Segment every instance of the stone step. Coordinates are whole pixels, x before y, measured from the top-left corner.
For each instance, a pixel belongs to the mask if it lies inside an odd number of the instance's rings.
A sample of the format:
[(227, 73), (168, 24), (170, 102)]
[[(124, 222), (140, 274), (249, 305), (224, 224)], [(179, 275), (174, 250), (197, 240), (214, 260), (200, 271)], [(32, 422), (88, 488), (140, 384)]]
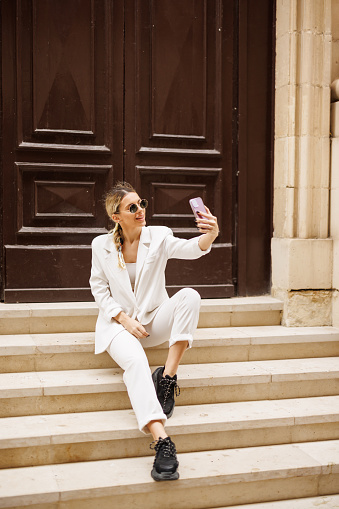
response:
[[(299, 397), (331, 396), (339, 394), (339, 357), (278, 360), (180, 365), (178, 372), (178, 378), (182, 392), (177, 402), (180, 405), (189, 405), (271, 399), (285, 399)], [(103, 369), (10, 373), (0, 374), (0, 395), (1, 401), (0, 417), (106, 410), (117, 410), (131, 408), (122, 376), (122, 372), (119, 368)]]
[(179, 454), (180, 479), (174, 483), (168, 482), (156, 483), (149, 477), (153, 462), (153, 457), (126, 458), (22, 468), (4, 469), (0, 471), (0, 508), (17, 507), (35, 507), (42, 503), (44, 509), (60, 507), (64, 509), (97, 509), (141, 507), (152, 509), (159, 509), (159, 500), (163, 509), (181, 508), (196, 509), (226, 506), (304, 497), (318, 497), (335, 493), (338, 487), (339, 477), (339, 440), (310, 443), (290, 444), (227, 450), (219, 450)]
[[(339, 396), (267, 401), (226, 403), (177, 407), (172, 417), (166, 424), (167, 433), (173, 438), (179, 451), (186, 452), (270, 445), (321, 440), (339, 439)], [(0, 419), (0, 468), (8, 468), (38, 465), (152, 455), (154, 453), (149, 449), (150, 437), (139, 432), (134, 414), (131, 410), (110, 411), (14, 417)]]
[[(293, 327), (289, 328), (281, 326), (198, 328), (195, 334), (194, 348), (187, 351), (184, 358), (185, 364), (245, 361), (277, 359), (322, 357), (339, 356), (339, 329), (331, 327)], [(101, 355), (94, 355), (94, 333), (53, 333), (49, 334), (0, 335), (0, 373), (19, 372), (101, 368), (118, 367), (106, 352)], [(151, 365), (162, 365), (166, 360), (168, 345), (166, 344), (145, 350)]]
[[(33, 334), (83, 332), (94, 332), (98, 310), (97, 305), (93, 302), (68, 302), (64, 303), (0, 304), (0, 334)], [(199, 327), (213, 327), (275, 325), (280, 325), (281, 320), (282, 302), (269, 296), (252, 297), (223, 299), (203, 299), (201, 305)]]
[(317, 508), (326, 509), (339, 509), (339, 495), (326, 495), (324, 496), (316, 497), (304, 498), (289, 500), (283, 500), (260, 503), (231, 506), (220, 508), (212, 508), (215, 509), (313, 509)]

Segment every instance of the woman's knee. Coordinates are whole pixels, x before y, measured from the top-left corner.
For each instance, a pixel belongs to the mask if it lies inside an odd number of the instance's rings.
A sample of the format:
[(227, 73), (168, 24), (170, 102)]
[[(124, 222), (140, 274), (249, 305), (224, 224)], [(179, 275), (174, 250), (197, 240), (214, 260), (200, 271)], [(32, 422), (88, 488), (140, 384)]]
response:
[(199, 307), (200, 309), (201, 301), (201, 297), (199, 293), (195, 290), (191, 288), (184, 288), (179, 291), (179, 292), (186, 301), (193, 307)]

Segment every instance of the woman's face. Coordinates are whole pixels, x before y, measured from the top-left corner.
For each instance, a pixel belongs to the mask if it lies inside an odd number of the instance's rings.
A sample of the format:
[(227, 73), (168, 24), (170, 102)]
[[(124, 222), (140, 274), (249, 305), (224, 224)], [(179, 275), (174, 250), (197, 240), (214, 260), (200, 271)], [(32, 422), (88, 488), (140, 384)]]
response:
[[(125, 195), (120, 204), (119, 209), (119, 214), (113, 214), (112, 218), (114, 221), (119, 220), (120, 224), (123, 229), (132, 229), (136, 227), (141, 227), (146, 225), (145, 214), (145, 209), (140, 208), (140, 202), (141, 200), (137, 193), (132, 192)], [(132, 213), (128, 210), (132, 204), (138, 205), (137, 213)]]

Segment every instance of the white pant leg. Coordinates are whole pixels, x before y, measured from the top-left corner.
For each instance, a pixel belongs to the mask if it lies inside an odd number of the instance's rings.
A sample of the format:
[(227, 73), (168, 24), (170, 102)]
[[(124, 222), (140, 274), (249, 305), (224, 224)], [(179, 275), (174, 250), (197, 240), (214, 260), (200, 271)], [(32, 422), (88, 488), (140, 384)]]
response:
[(159, 345), (169, 340), (169, 347), (179, 341), (188, 341), (189, 349), (192, 345), (193, 341), (193, 336), (198, 324), (201, 299), (199, 293), (190, 288), (184, 288), (178, 292), (160, 306), (153, 320), (149, 324), (145, 325), (145, 329), (151, 335), (147, 338), (140, 340), (141, 344), (145, 348)]
[(117, 335), (112, 341), (107, 350), (110, 355), (113, 359), (124, 371), (123, 377), (133, 409), (135, 413), (140, 431), (146, 433), (150, 433), (146, 426), (150, 421), (157, 420), (161, 420), (164, 425), (167, 418), (163, 411), (156, 394), (147, 357), (138, 339), (131, 335), (128, 331), (124, 330)]

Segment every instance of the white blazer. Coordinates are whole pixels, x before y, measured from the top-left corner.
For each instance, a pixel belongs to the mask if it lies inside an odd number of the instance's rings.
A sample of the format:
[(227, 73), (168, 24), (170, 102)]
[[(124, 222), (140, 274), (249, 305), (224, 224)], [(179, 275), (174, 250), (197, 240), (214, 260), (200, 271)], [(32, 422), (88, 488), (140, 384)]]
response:
[(133, 293), (127, 269), (118, 268), (118, 254), (113, 239), (113, 233), (97, 236), (92, 243), (92, 264), (90, 280), (91, 291), (99, 308), (99, 313), (96, 325), (95, 340), (95, 353), (99, 354), (106, 350), (112, 339), (125, 328), (113, 319), (122, 310), (128, 315), (136, 319), (144, 325), (151, 322), (159, 306), (169, 297), (165, 288), (165, 271), (167, 260), (171, 258), (188, 259), (196, 259), (209, 252), (211, 248), (205, 251), (201, 250), (198, 244), (200, 236), (187, 240), (174, 237), (171, 229), (163, 226), (142, 227), (137, 256), (135, 288)]

